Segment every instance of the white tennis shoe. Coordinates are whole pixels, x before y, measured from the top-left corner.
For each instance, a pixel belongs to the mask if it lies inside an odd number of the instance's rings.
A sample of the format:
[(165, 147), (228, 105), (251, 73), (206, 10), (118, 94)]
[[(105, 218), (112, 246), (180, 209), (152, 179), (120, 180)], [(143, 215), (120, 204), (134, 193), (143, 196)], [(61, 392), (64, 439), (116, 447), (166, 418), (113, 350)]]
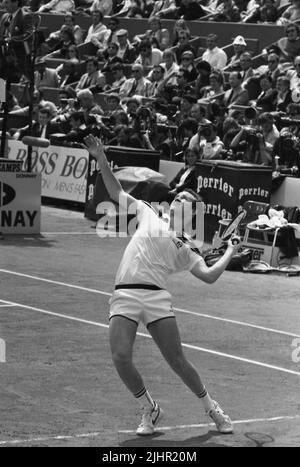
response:
[(153, 434), (155, 430), (155, 426), (161, 419), (163, 415), (163, 412), (157, 403), (154, 404), (156, 405), (152, 408), (147, 408), (143, 409), (143, 412), (141, 422), (136, 431), (136, 434), (140, 436), (148, 436)]
[(231, 420), (229, 416), (225, 414), (221, 407), (220, 406), (216, 401), (213, 401), (213, 408), (209, 411), (207, 413), (208, 416), (213, 420), (216, 425), (217, 430), (221, 433), (226, 434), (234, 433), (233, 432), (233, 425)]

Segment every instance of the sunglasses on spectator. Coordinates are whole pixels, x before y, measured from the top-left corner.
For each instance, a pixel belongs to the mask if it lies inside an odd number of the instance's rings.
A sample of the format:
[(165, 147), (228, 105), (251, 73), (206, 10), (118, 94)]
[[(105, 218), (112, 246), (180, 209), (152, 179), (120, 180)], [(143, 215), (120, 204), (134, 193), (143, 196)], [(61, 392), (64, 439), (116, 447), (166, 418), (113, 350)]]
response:
[(286, 33), (288, 34), (293, 33), (298, 31), (295, 29), (291, 30), (287, 30)]

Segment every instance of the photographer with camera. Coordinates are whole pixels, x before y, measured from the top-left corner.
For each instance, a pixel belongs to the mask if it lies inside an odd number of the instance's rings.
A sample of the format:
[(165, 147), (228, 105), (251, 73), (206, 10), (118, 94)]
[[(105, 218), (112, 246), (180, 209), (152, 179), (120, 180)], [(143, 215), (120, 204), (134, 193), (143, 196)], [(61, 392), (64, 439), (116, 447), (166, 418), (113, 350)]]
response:
[(253, 126), (247, 125), (245, 126), (241, 126), (240, 130), (233, 139), (230, 145), (230, 149), (236, 154), (237, 159), (242, 162), (263, 165), (272, 165), (272, 157), (268, 151), (265, 142), (262, 129), (258, 126)]
[(299, 153), (300, 145), (300, 140), (292, 134), (288, 128), (284, 128), (280, 131), (280, 135), (274, 146), (272, 155), (273, 157), (273, 167), (276, 175), (283, 174), (296, 177), (300, 177), (300, 157)]
[(189, 144), (189, 149), (199, 149), (200, 159), (210, 159), (208, 160), (217, 159), (222, 159), (221, 153), (224, 148), (224, 144), (223, 143), (217, 134), (217, 126), (210, 122), (199, 126), (197, 134), (192, 137)]

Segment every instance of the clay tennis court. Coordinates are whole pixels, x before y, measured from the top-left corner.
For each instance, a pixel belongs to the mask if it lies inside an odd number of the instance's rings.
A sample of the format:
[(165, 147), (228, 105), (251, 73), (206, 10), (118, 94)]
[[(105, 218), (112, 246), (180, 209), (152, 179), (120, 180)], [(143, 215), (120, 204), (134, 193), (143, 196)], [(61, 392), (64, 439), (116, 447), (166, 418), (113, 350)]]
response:
[(90, 221), (84, 219), (82, 213), (44, 207), (42, 213), (42, 234), (40, 238), (8, 237), (0, 240), (0, 337), (6, 342), (6, 363), (1, 363), (1, 413), (0, 446), (81, 446), (118, 447), (143, 446), (148, 447), (269, 446), (296, 446), (300, 444), (300, 403), (299, 398), (300, 364), (292, 361), (293, 340), (300, 337), (299, 292), (300, 278), (275, 275), (255, 275), (227, 272), (213, 285), (205, 285), (187, 273), (173, 276), (168, 286), (174, 297), (174, 306), (186, 353), (194, 365), (200, 370), (208, 389), (230, 415), (235, 424), (235, 434), (226, 436), (218, 434), (203, 412), (201, 405), (165, 363), (145, 329), (141, 327), (136, 341), (135, 360), (144, 377), (146, 384), (166, 413), (154, 436), (141, 439), (135, 435), (139, 414), (136, 403), (119, 380), (111, 362), (108, 341), (108, 300), (113, 288), (114, 276), (128, 239), (99, 239)]

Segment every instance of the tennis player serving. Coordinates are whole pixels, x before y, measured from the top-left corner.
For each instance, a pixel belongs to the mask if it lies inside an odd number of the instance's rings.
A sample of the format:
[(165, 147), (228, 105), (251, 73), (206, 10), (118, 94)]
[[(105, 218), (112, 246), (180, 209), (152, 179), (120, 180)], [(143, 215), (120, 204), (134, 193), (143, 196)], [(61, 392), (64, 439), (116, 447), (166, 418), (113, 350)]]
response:
[(227, 249), (223, 257), (211, 267), (207, 267), (199, 253), (192, 248), (183, 231), (174, 232), (174, 216), (184, 204), (199, 201), (198, 195), (191, 191), (183, 191), (176, 196), (170, 207), (170, 219), (166, 222), (146, 202), (139, 200), (124, 192), (119, 182), (114, 175), (106, 158), (104, 148), (100, 140), (91, 135), (84, 139), (87, 150), (97, 159), (103, 180), (111, 199), (118, 203), (120, 208), (127, 209), (133, 202), (137, 213), (138, 227), (127, 246), (116, 275), (115, 288), (110, 305), (109, 334), (113, 362), (122, 381), (139, 403), (142, 411), (142, 420), (136, 431), (137, 435), (152, 435), (158, 422), (162, 416), (162, 410), (146, 388), (142, 378), (132, 361), (133, 348), (138, 326), (141, 321), (145, 325), (166, 361), (185, 384), (202, 402), (205, 410), (221, 433), (233, 433), (233, 426), (229, 416), (225, 414), (218, 403), (212, 400), (197, 371), (184, 355), (180, 337), (172, 305), (172, 298), (166, 287), (166, 282), (169, 275), (181, 271), (188, 270), (197, 278), (209, 284), (214, 283), (222, 273), (239, 247), (229, 240)]

